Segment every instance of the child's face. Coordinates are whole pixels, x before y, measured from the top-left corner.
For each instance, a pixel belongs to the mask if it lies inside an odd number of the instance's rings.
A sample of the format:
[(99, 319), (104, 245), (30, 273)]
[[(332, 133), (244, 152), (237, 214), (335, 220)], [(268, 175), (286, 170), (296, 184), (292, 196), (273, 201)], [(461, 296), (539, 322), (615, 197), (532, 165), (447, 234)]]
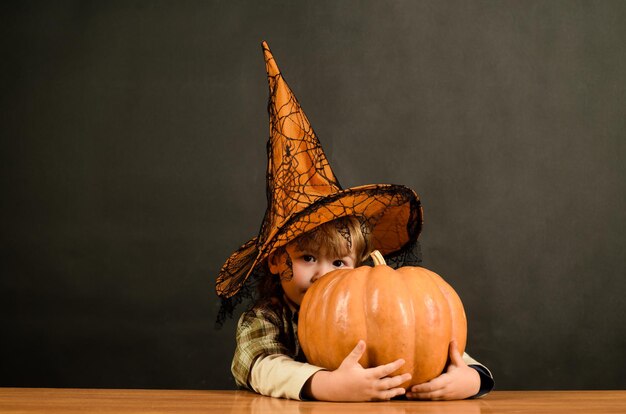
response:
[[(285, 247), (286, 252), (269, 261), (271, 273), (281, 275), (281, 284), (286, 295), (290, 300), (300, 306), (305, 293), (314, 281), (332, 270), (354, 268), (356, 263), (356, 255), (353, 248), (348, 255), (343, 257), (335, 257), (328, 253), (321, 251), (313, 251), (301, 250), (294, 242)], [(288, 265), (290, 260), (291, 266)]]

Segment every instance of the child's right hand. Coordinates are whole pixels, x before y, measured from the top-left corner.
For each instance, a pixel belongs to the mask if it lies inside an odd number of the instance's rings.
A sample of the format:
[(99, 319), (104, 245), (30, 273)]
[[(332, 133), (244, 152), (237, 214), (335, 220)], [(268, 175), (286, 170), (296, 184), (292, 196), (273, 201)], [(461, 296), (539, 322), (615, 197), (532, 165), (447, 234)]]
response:
[(406, 361), (399, 359), (388, 364), (366, 369), (361, 366), (358, 362), (365, 350), (366, 346), (364, 341), (360, 340), (356, 346), (343, 361), (339, 368), (334, 371), (318, 371), (306, 383), (303, 391), (307, 396), (317, 400), (332, 401), (362, 401), (387, 400), (405, 393), (405, 389), (398, 386), (411, 379), (411, 374), (407, 373), (391, 377), (389, 375), (403, 365)]

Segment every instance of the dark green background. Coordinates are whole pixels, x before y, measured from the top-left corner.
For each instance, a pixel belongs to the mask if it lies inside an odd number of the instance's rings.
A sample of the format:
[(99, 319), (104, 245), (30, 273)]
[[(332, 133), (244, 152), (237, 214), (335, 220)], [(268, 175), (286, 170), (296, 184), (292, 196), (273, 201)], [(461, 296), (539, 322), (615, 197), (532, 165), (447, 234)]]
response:
[(626, 1), (251, 1), (27, 2), (1, 6), (1, 178), (0, 385), (62, 387), (234, 388), (229, 369), (234, 343), (234, 320), (216, 331), (213, 324), (218, 304), (212, 285), (220, 267), (231, 252), (258, 232), (265, 208), (267, 86), (260, 44), (267, 39), (285, 76), (310, 119), (343, 187), (386, 182), (409, 185), (421, 195), (426, 221), (421, 238), (425, 266), (442, 274), (457, 290), (465, 303), (469, 325), (469, 353), (492, 369), (498, 389), (540, 389), (625, 388), (626, 293)]

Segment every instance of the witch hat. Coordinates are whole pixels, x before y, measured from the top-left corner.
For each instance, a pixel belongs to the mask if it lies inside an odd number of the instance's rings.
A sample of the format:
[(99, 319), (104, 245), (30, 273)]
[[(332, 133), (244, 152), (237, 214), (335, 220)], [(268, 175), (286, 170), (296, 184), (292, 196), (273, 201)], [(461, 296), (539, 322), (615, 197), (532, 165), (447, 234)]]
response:
[(384, 255), (393, 253), (416, 241), (422, 227), (422, 210), (418, 195), (409, 188), (401, 185), (377, 184), (342, 189), (304, 112), (284, 79), (266, 42), (262, 43), (269, 85), (269, 103), (270, 135), (267, 147), (268, 158), (267, 181), (267, 192), (268, 206), (258, 235), (243, 245), (229, 257), (221, 269), (216, 282), (216, 293), (225, 300), (236, 295), (252, 272), (274, 251), (324, 223), (346, 216), (355, 216), (361, 220), (369, 231), (370, 245)]

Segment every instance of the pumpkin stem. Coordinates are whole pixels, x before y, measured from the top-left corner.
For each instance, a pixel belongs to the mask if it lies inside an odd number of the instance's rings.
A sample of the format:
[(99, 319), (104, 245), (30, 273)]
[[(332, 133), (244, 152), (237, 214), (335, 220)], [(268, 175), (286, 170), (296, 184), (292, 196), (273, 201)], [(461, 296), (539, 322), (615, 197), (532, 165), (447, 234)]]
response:
[(384, 258), (381, 253), (377, 250), (375, 250), (371, 252), (370, 255), (373, 260), (375, 266), (380, 265), (386, 265), (385, 259)]

